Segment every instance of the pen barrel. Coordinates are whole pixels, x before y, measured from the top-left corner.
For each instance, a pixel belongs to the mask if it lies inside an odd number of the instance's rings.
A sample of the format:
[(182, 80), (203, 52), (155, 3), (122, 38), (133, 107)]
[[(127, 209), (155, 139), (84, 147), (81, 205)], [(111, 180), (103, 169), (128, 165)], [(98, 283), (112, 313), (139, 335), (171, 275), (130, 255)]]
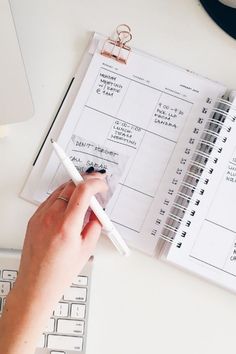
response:
[[(94, 213), (97, 217), (104, 228), (104, 232), (105, 231), (109, 233), (114, 227), (112, 223), (107, 215), (97, 200), (94, 196), (91, 199), (90, 206)], [(78, 172), (72, 161), (67, 158), (62, 160), (62, 162), (67, 171), (70, 171), (70, 175), (73, 182), (77, 185), (82, 182), (84, 181), (80, 174)]]
[(106, 214), (101, 206), (97, 200), (96, 197), (93, 196), (91, 199), (90, 206), (94, 213), (97, 217), (100, 222), (104, 228), (104, 231), (109, 232), (114, 228), (114, 227), (107, 214)]
[(94, 213), (95, 214), (102, 225), (104, 230), (104, 232), (110, 239), (114, 245), (119, 251), (122, 255), (128, 256), (130, 254), (130, 250), (121, 236), (114, 226), (107, 214), (106, 214), (101, 206), (95, 197), (91, 198), (90, 206)]
[(70, 171), (70, 176), (75, 185), (77, 185), (82, 182), (84, 181), (82, 177), (77, 170), (73, 163), (69, 158), (64, 158), (62, 162), (64, 166), (67, 171)]
[(114, 245), (119, 251), (122, 255), (127, 256), (131, 255), (130, 254), (130, 251), (124, 240), (122, 238), (117, 230), (113, 227), (113, 231), (112, 229), (111, 231), (106, 233), (106, 234)]
[[(116, 228), (114, 226), (110, 219), (101, 206), (94, 195), (90, 202), (90, 206), (94, 213), (97, 217), (104, 229), (104, 231), (121, 254), (128, 256), (130, 252), (128, 247)], [(77, 169), (73, 163), (61, 148), (58, 144), (52, 141), (55, 151), (61, 162), (70, 176), (75, 185), (77, 185), (84, 181), (84, 180)]]

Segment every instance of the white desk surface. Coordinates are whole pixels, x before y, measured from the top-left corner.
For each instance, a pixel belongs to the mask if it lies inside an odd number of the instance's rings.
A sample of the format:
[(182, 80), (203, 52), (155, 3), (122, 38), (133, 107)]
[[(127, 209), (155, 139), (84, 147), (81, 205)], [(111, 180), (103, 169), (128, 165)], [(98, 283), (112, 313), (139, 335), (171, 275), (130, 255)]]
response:
[[(36, 154), (74, 71), (86, 46), (89, 36), (89, 31), (95, 30), (109, 35), (117, 24), (128, 23), (134, 32), (133, 45), (172, 62), (224, 83), (229, 87), (236, 88), (235, 64), (236, 52), (236, 42), (215, 25), (204, 11), (197, 0), (101, 0), (97, 1), (87, 0), (12, 0), (12, 6), (19, 38), (35, 105), (35, 116), (28, 121), (11, 126), (9, 136), (0, 141), (0, 217), (1, 227), (0, 246), (21, 248), (28, 219), (35, 209), (34, 206), (22, 200), (18, 196)], [(218, 354), (235, 352), (235, 328), (236, 296), (226, 291), (160, 261), (135, 252), (127, 260), (120, 257), (107, 240), (101, 240), (97, 250), (94, 272), (90, 312), (88, 346), (87, 354), (170, 354), (174, 353), (181, 354)]]

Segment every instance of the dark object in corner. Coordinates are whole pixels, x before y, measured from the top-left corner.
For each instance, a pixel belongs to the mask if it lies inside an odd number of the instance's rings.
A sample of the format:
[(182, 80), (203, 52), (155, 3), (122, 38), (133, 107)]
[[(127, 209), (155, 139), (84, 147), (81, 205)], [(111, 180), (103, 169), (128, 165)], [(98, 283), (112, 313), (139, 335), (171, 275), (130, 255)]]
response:
[(225, 5), (220, 2), (216, 0), (200, 0), (200, 2), (211, 18), (227, 33), (236, 40), (236, 9)]

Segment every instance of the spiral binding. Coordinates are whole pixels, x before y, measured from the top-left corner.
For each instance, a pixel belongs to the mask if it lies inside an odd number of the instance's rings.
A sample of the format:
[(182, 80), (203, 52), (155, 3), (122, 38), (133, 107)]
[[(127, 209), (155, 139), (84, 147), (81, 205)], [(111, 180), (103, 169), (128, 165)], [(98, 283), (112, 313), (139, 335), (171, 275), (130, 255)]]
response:
[[(219, 107), (213, 108), (211, 117), (209, 117), (197, 145), (175, 197), (161, 232), (159, 238), (167, 242), (175, 244), (179, 249), (183, 242), (177, 242), (174, 240), (177, 233), (185, 216), (190, 216), (186, 222), (186, 226), (190, 226), (191, 222), (190, 217), (194, 216), (196, 212), (196, 208), (200, 202), (198, 195), (203, 195), (208, 184), (211, 179), (202, 177), (203, 173), (209, 160), (216, 165), (219, 160), (218, 156), (223, 150), (222, 144), (226, 143), (227, 139), (227, 134), (232, 130), (232, 123), (236, 121), (236, 115), (228, 114), (229, 110), (232, 110), (236, 112), (236, 106), (231, 104), (230, 102), (223, 98), (218, 98)], [(210, 167), (208, 170), (209, 175), (214, 172), (214, 168)], [(186, 237), (187, 232), (182, 230), (181, 237)], [(223, 130), (225, 133), (221, 138), (220, 134)], [(206, 188), (198, 187), (199, 183)]]

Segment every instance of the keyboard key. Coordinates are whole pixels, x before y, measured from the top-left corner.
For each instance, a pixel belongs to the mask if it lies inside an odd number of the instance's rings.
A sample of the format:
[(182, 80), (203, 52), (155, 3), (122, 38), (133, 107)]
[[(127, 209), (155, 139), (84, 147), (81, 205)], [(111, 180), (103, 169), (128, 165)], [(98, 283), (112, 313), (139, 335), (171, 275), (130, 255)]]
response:
[(85, 312), (86, 306), (82, 304), (72, 304), (71, 309), (71, 317), (76, 318), (82, 319), (85, 318)]
[(69, 309), (69, 305), (66, 303), (59, 303), (57, 308), (54, 311), (53, 315), (57, 317), (67, 317), (68, 315)]
[(89, 285), (88, 284), (88, 277), (86, 276), (82, 276), (78, 275), (73, 282), (74, 285), (85, 286)]
[(11, 283), (10, 282), (0, 281), (0, 294), (1, 296), (5, 296), (9, 293), (11, 286), (10, 288)]
[(41, 335), (38, 342), (37, 347), (40, 348), (44, 348), (45, 342), (45, 336), (43, 335)]
[(67, 319), (69, 320), (60, 320), (59, 318), (58, 323), (57, 331), (58, 333), (67, 334), (78, 334), (82, 335), (84, 332), (84, 323), (83, 321), (73, 320)]
[(55, 322), (54, 319), (50, 318), (50, 319), (45, 329), (44, 328), (44, 332), (54, 332), (54, 326)]
[[(75, 277), (72, 286), (65, 291), (64, 296), (60, 302), (56, 305), (52, 316), (39, 339), (37, 347), (40, 352), (46, 350), (48, 354), (65, 354), (69, 352), (83, 352), (86, 335), (86, 318), (89, 304), (87, 303), (88, 299), (88, 288), (90, 284), (89, 273), (82, 274)], [(4, 264), (0, 270), (0, 317), (8, 294), (13, 287), (18, 275), (17, 267)]]
[(48, 338), (48, 348), (50, 348), (54, 350), (73, 350), (82, 351), (83, 347), (83, 338), (79, 337), (68, 336), (56, 335), (49, 335)]
[(65, 292), (64, 296), (64, 300), (69, 301), (85, 302), (86, 301), (87, 293), (87, 289), (85, 288), (75, 288), (71, 287)]
[(2, 277), (3, 279), (10, 280), (15, 280), (17, 276), (17, 271), (9, 270), (3, 270)]

